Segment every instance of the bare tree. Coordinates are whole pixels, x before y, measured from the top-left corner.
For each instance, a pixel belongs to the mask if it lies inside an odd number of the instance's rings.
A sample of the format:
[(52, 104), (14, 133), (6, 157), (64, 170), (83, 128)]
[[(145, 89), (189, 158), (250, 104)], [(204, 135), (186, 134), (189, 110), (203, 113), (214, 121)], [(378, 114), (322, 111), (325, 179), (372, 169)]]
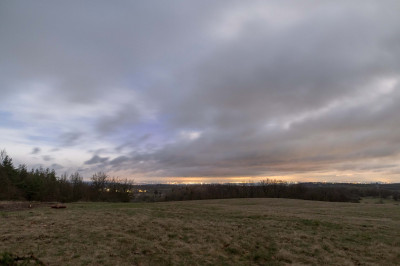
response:
[(92, 183), (92, 187), (96, 190), (94, 191), (103, 192), (105, 191), (108, 180), (108, 176), (106, 173), (102, 172), (98, 172), (94, 174), (91, 179)]

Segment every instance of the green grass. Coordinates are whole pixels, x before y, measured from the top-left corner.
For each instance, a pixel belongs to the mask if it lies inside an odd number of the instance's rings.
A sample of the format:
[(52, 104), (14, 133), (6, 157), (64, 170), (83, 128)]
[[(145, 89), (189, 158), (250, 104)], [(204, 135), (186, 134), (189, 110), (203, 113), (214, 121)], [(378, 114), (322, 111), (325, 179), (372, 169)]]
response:
[(52, 209), (44, 207), (16, 211), (0, 212), (0, 254), (5, 252), (18, 256), (33, 254), (47, 265), (234, 265), (275, 265), (296, 264), (319, 265), (396, 265), (400, 260), (400, 206), (388, 201), (383, 204), (375, 204), (373, 200), (368, 199), (365, 203), (341, 203), (319, 202), (284, 199), (233, 199), (179, 202), (141, 203), (80, 203), (68, 204), (66, 209)]

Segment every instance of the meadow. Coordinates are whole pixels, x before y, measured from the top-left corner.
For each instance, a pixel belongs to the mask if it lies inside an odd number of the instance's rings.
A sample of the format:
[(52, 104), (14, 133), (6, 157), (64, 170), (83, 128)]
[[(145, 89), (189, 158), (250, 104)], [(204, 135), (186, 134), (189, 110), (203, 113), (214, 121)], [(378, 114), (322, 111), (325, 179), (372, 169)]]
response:
[(396, 201), (373, 199), (364, 199), (359, 203), (324, 202), (288, 199), (254, 198), (171, 202), (141, 203), (68, 203), (66, 209), (53, 209), (44, 204), (35, 204), (30, 208), (7, 208), (7, 201), (0, 210), (0, 255), (26, 257), (32, 255), (46, 265), (245, 265), (395, 265), (400, 263), (400, 207)]

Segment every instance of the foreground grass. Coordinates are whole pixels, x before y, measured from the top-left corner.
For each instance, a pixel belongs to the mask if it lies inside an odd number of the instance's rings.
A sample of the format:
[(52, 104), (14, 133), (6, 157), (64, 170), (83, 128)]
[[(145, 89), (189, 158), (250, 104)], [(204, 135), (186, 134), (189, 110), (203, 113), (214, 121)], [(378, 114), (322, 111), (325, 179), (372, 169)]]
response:
[(16, 211), (0, 212), (0, 252), (8, 252), (21, 256), (31, 253), (48, 265), (195, 265), (282, 265), (286, 264), (343, 265), (394, 265), (400, 262), (400, 206), (392, 202), (376, 204), (366, 200), (363, 204), (318, 202), (284, 199), (232, 199), (230, 200), (216, 200), (181, 202), (143, 203), (81, 203), (69, 204), (67, 209), (52, 209), (45, 207)]

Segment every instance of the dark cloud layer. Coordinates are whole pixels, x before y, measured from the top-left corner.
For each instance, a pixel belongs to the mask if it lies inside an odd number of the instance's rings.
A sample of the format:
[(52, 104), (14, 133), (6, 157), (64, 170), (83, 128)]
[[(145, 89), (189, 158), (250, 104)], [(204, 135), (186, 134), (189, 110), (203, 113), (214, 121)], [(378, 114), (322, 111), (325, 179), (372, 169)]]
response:
[(97, 155), (94, 155), (90, 160), (83, 162), (87, 165), (89, 165), (101, 163), (105, 163), (110, 158), (106, 157), (101, 157)]
[[(95, 171), (96, 167), (129, 175), (138, 175), (149, 178), (167, 176), (292, 176), (297, 174), (320, 173), (333, 181), (336, 175), (352, 172), (361, 181), (367, 174), (399, 181), (400, 140), (399, 136), (400, 90), (400, 19), (398, 15), (400, 4), (396, 1), (354, 1), (350, 2), (280, 1), (171, 1), (121, 1), (111, 4), (107, 1), (69, 1), (64, 3), (11, 1), (0, 5), (0, 56), (0, 87), (4, 112), (11, 113), (13, 119), (26, 125), (16, 131), (31, 130), (44, 139), (42, 143), (32, 143), (29, 149), (34, 154), (39, 152), (36, 147), (41, 144), (77, 155), (76, 167), (90, 165), (90, 171)], [(43, 156), (44, 161), (57, 161), (57, 154)]]

